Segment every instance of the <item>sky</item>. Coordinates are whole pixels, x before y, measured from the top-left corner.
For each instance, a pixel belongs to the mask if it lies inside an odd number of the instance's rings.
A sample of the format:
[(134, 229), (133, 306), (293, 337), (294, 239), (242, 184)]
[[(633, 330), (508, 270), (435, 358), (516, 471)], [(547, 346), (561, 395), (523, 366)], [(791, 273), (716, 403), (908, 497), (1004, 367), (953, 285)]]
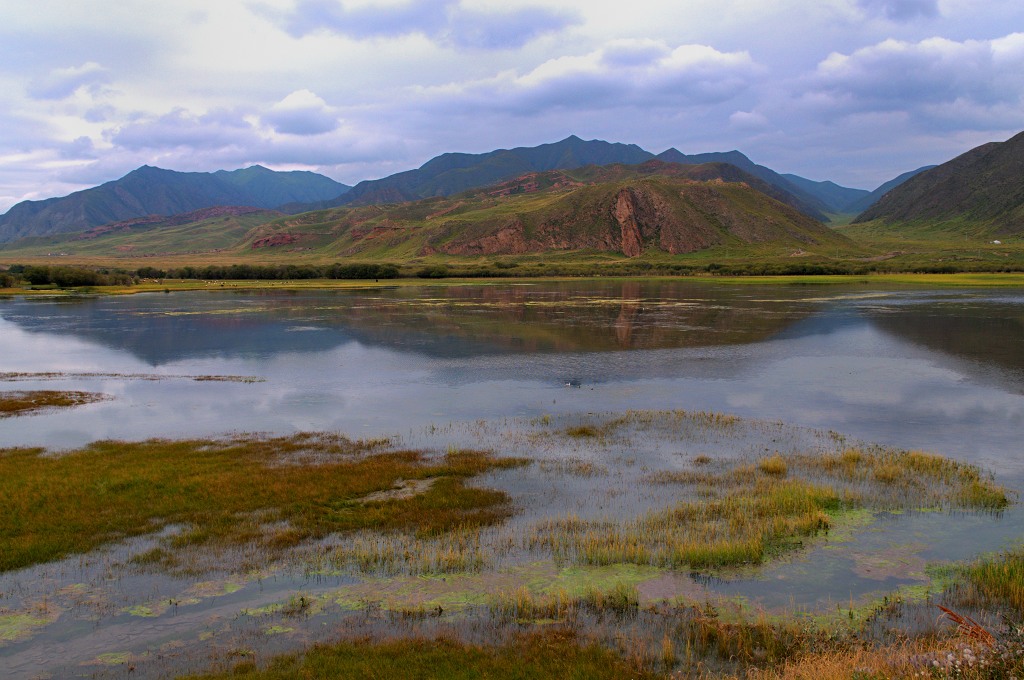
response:
[(0, 4), (0, 213), (21, 200), (49, 198), (115, 179), (144, 164), (182, 171), (233, 169), (258, 163), (277, 170), (313, 170), (349, 184), (417, 167), (438, 154), (450, 151), (474, 153), (557, 141), (569, 136), (637, 144), (656, 154), (672, 146), (687, 154), (738, 149), (775, 170), (867, 189), (922, 165), (941, 163), (984, 142), (1004, 140), (1024, 129), (1024, 4), (1019, 0), (349, 0), (35, 0)]

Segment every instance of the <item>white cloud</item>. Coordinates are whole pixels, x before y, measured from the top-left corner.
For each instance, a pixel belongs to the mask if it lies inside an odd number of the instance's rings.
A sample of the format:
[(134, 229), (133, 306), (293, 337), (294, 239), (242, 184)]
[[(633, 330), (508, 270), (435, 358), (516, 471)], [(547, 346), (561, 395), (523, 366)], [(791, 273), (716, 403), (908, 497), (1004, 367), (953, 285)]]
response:
[(280, 133), (298, 135), (318, 135), (335, 130), (339, 125), (338, 115), (335, 110), (328, 106), (324, 100), (309, 90), (305, 89), (293, 92), (272, 107), (262, 116), (262, 120)]

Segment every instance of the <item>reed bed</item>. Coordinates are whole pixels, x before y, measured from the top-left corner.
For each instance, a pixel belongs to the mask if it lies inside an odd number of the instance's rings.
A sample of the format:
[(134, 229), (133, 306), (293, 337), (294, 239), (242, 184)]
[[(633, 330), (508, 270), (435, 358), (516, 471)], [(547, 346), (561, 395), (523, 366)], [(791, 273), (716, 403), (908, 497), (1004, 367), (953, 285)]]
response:
[[(523, 543), (528, 549), (548, 551), (556, 561), (600, 565), (624, 562), (675, 568), (709, 568), (761, 563), (770, 556), (829, 530), (836, 516), (846, 510), (865, 507), (873, 509), (952, 507), (997, 511), (1008, 505), (1007, 491), (972, 466), (926, 453), (877, 447), (828, 453), (782, 455), (778, 452), (752, 460), (713, 461), (705, 458), (687, 469), (654, 472), (643, 478), (647, 483), (689, 486), (688, 496), (668, 509), (651, 511), (634, 520), (582, 518), (574, 514), (538, 521), (527, 532)], [(633, 414), (614, 422), (645, 422), (643, 415)]]
[(806, 474), (818, 474), (846, 484), (868, 497), (874, 506), (915, 507), (957, 507), (995, 511), (1001, 510), (1009, 504), (1008, 491), (974, 466), (926, 452), (901, 450), (887, 447), (873, 446), (862, 448), (846, 448), (843, 452), (789, 456), (788, 461), (793, 468)]
[(799, 537), (816, 535), (830, 526), (829, 509), (837, 509), (842, 501), (834, 490), (795, 480), (778, 480), (767, 476), (751, 484), (734, 485), (723, 498), (680, 502), (670, 509), (651, 512), (634, 521), (591, 520), (572, 515), (536, 523), (528, 533), (525, 541), (527, 548), (548, 550), (558, 562), (574, 562), (598, 565), (630, 563), (676, 568), (698, 568), (760, 563), (770, 554), (782, 549)]
[(478, 572), (491, 565), (493, 557), (499, 546), (485, 546), (480, 526), (456, 526), (440, 534), (429, 536), (422, 536), (407, 532), (373, 533), (362, 532), (345, 540), (330, 552), (329, 561), (336, 570), (353, 569), (359, 573), (389, 576), (402, 574), (407, 575)]
[(589, 587), (574, 595), (564, 588), (557, 588), (545, 593), (535, 593), (523, 586), (509, 593), (499, 592), (489, 603), (490, 613), (500, 621), (506, 622), (511, 621), (527, 622), (549, 620), (564, 621), (568, 620), (575, 621), (582, 612), (600, 615), (609, 614), (620, 616), (635, 615), (639, 609), (639, 592), (635, 586), (620, 582), (608, 589)]
[(985, 556), (959, 569), (960, 582), (953, 593), (957, 601), (973, 606), (996, 606), (1006, 609), (1018, 620), (1024, 618), (1024, 546), (993, 556)]

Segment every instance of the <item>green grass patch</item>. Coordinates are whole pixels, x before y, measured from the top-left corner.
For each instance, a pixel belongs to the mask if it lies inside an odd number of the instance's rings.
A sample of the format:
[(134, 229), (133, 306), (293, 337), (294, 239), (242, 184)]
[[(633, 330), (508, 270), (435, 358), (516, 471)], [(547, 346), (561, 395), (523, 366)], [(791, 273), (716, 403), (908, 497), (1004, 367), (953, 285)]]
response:
[[(488, 470), (523, 464), (520, 459), (498, 459), (485, 452), (455, 450), (435, 459), (419, 451), (390, 449), (385, 441), (353, 441), (337, 434), (305, 433), (277, 438), (243, 435), (221, 440), (152, 440), (141, 442), (101, 441), (57, 457), (37, 448), (0, 449), (0, 572), (90, 551), (106, 543), (153, 532), (172, 524), (186, 527), (166, 542), (171, 549), (192, 545), (257, 543), (271, 553), (282, 551), (303, 540), (360, 529), (408, 529), (427, 536), (458, 527), (482, 526), (505, 518), (509, 512), (505, 493), (466, 486), (463, 480)], [(392, 500), (361, 502), (362, 497), (394, 487), (399, 480), (429, 479), (436, 480), (424, 493)], [(148, 555), (141, 560), (155, 562), (159, 556)]]

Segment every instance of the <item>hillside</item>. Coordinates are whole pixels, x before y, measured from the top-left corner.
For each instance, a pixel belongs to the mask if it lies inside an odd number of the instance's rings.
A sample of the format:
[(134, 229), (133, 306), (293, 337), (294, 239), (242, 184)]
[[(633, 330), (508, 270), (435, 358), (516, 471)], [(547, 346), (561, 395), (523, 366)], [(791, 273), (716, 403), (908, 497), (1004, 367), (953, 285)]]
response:
[[(337, 257), (406, 258), (436, 254), (463, 256), (500, 255), (583, 250), (623, 253), (631, 258), (651, 249), (679, 255), (725, 244), (769, 244), (790, 248), (849, 245), (849, 241), (811, 218), (750, 186), (763, 183), (730, 165), (683, 166), (660, 163), (637, 166), (588, 167), (578, 171), (553, 171), (527, 174), (505, 183), (447, 198), (435, 198), (395, 205), (350, 206), (279, 219), (257, 228), (248, 238), (249, 249), (306, 249), (326, 251)], [(720, 175), (741, 173), (748, 181), (727, 181)]]
[(38, 201), (25, 201), (14, 206), (0, 218), (0, 243), (31, 236), (47, 236), (60, 233), (79, 231), (113, 222), (153, 215), (175, 215), (215, 206), (249, 206), (268, 209), (290, 202), (316, 200), (335, 196), (349, 188), (326, 177), (309, 172), (276, 172), (259, 166), (228, 172), (203, 173), (195, 172), (184, 173), (147, 166), (143, 166), (116, 180), (62, 197)]
[(901, 185), (910, 179), (922, 173), (935, 167), (934, 165), (928, 165), (902, 174), (882, 184), (874, 190), (858, 199), (846, 205), (841, 212), (859, 214), (867, 210), (876, 203), (887, 193), (893, 189)]
[(676, 165), (653, 160), (637, 165), (587, 166), (576, 170), (529, 173), (512, 180), (452, 196), (389, 205), (348, 206), (294, 215), (240, 208), (215, 208), (170, 218), (154, 216), (115, 223), (72, 234), (22, 240), (4, 247), (6, 258), (34, 257), (57, 253), (66, 256), (130, 258), (214, 254), (225, 257), (280, 260), (295, 257), (322, 260), (345, 258), (402, 262), (431, 255), (468, 256), (511, 255), (554, 251), (619, 253), (632, 257), (648, 251), (682, 255), (712, 247), (756, 244), (786, 252), (849, 246), (849, 241), (791, 206), (800, 200), (730, 164)]
[(1024, 233), (1024, 132), (1006, 141), (982, 145), (948, 162), (921, 173), (887, 193), (881, 200), (856, 218), (855, 223), (877, 222), (891, 226), (894, 233), (908, 227), (919, 235), (930, 231), (947, 236), (954, 232), (969, 235), (1006, 236)]
[(158, 255), (190, 255), (225, 251), (234, 247), (255, 227), (282, 216), (281, 212), (245, 207), (213, 207), (169, 217), (152, 215), (100, 226), (81, 232), (65, 233), (42, 237), (31, 237), (0, 245), (0, 250), (32, 256), (53, 254), (84, 256), (147, 257)]

